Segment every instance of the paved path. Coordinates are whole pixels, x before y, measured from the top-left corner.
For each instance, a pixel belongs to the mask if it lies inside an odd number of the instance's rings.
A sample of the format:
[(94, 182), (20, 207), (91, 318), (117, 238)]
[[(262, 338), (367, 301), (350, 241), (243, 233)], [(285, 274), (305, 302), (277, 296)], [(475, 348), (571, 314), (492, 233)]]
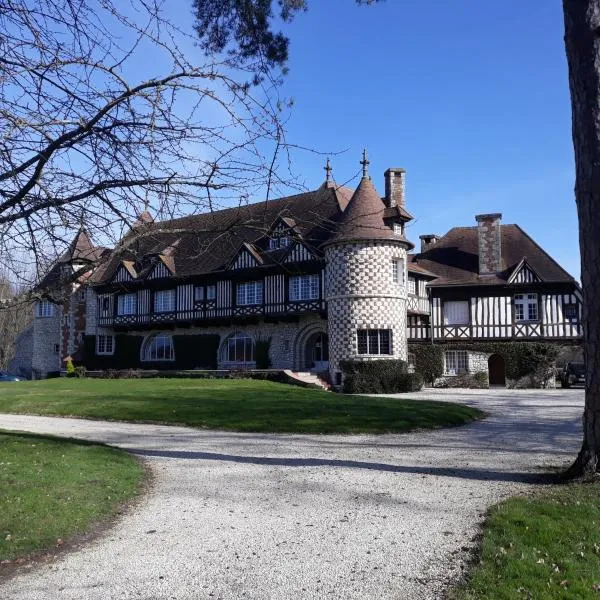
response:
[(249, 435), (159, 426), (121, 424), (0, 414), (0, 427), (99, 440), (125, 448), (147, 458), (157, 480), (149, 495), (120, 524), (82, 550), (0, 584), (0, 597), (15, 600), (205, 599), (209, 600), (370, 599), (441, 599), (446, 586), (460, 575), (462, 564), (487, 507), (502, 498), (527, 487), (540, 467), (568, 464), (579, 447), (583, 392), (578, 390), (520, 391), (466, 391), (441, 390), (421, 393), (421, 398), (456, 399), (485, 408), (491, 417), (467, 427), (409, 435), (351, 436)]

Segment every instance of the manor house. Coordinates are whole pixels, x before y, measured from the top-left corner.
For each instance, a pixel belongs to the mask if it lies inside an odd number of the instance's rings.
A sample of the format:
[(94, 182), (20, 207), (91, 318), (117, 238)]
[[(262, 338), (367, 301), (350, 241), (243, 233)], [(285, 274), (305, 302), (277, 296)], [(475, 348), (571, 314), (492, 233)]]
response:
[[(567, 344), (581, 341), (581, 293), (577, 282), (518, 225), (502, 223), (500, 213), (476, 215), (474, 226), (454, 227), (444, 235), (423, 235), (418, 250), (406, 236), (406, 225), (413, 219), (405, 204), (405, 170), (391, 167), (384, 174), (385, 192), (382, 198), (368, 174), (366, 156), (363, 161), (363, 176), (355, 190), (334, 184), (327, 166), (327, 179), (318, 189), (285, 198), (159, 222), (145, 211), (115, 250), (95, 247), (83, 228), (40, 285), (44, 297), (35, 305), (35, 319), (19, 338), (13, 370), (38, 379), (63, 368), (66, 355), (91, 369), (124, 368), (173, 369), (246, 369), (266, 367), (323, 373), (335, 384), (341, 381), (340, 360), (410, 359), (411, 344), (444, 344), (446, 375), (487, 370), (492, 384), (505, 383), (504, 358), (476, 351), (478, 342), (545, 341)], [(452, 350), (455, 341), (472, 341), (471, 350)], [(60, 282), (77, 271), (77, 282), (66, 287)]]

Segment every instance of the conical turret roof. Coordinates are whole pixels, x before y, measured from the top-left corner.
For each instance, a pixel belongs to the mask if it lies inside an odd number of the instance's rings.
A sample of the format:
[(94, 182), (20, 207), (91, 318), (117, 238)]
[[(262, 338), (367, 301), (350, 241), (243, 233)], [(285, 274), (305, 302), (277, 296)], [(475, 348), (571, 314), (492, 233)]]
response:
[(327, 244), (355, 241), (384, 240), (403, 243), (412, 246), (402, 235), (395, 233), (393, 228), (387, 225), (384, 220), (386, 206), (382, 200), (369, 177), (364, 176), (357, 187), (340, 220), (336, 231)]
[(93, 244), (86, 229), (82, 226), (73, 240), (65, 252), (60, 259), (61, 262), (67, 262), (80, 260), (89, 261), (95, 260), (97, 258), (98, 250)]

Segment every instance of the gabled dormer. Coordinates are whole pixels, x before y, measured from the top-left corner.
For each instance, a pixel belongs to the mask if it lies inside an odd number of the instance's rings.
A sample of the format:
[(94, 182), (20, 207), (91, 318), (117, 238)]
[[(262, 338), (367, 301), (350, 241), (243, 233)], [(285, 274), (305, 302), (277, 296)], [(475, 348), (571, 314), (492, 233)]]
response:
[(543, 280), (533, 267), (527, 261), (526, 257), (524, 256), (512, 272), (508, 279), (508, 284), (522, 284), (537, 283), (543, 281)]
[(283, 260), (284, 263), (294, 263), (314, 260), (318, 260), (319, 258), (315, 251), (309, 248), (309, 246), (304, 243), (297, 241), (291, 246)]
[(150, 268), (148, 272), (147, 279), (159, 279), (171, 277), (175, 274), (175, 267), (173, 257), (160, 254), (155, 257), (154, 264)]
[(122, 260), (120, 263), (113, 276), (112, 281), (116, 283), (128, 282), (136, 280), (138, 276), (137, 272), (135, 268), (135, 262), (128, 260)]
[(238, 252), (231, 261), (226, 269), (232, 270), (258, 267), (262, 265), (264, 261), (257, 248), (252, 244), (244, 242)]
[(288, 248), (293, 244), (294, 240), (300, 237), (300, 232), (296, 224), (295, 220), (290, 217), (283, 216), (279, 216), (273, 224), (265, 237), (264, 249), (267, 251), (275, 251), (284, 248)]

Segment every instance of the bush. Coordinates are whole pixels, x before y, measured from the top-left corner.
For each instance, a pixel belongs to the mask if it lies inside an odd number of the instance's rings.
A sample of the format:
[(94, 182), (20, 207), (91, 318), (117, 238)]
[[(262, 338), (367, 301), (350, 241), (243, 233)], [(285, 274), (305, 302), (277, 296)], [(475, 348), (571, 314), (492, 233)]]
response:
[(87, 374), (87, 370), (85, 366), (76, 366), (74, 370), (74, 376), (78, 378), (85, 378)]
[(489, 388), (487, 373), (481, 371), (474, 374), (464, 373), (454, 376), (447, 376), (435, 382), (434, 387), (439, 388), (458, 388), (481, 389)]
[(344, 385), (343, 392), (348, 393), (393, 393), (405, 391), (416, 391), (408, 388), (417, 385), (418, 379), (411, 376), (415, 374), (408, 374), (406, 361), (390, 359), (386, 360), (360, 361), (354, 360), (341, 361), (340, 367), (344, 375)]
[(66, 375), (68, 377), (75, 377), (76, 375), (75, 368), (71, 356), (67, 357), (65, 361)]
[(485, 371), (478, 371), (472, 375), (473, 382), (475, 385), (475, 387), (482, 388), (489, 388), (489, 382), (488, 373)]
[(411, 344), (410, 351), (415, 356), (415, 372), (420, 374), (424, 380), (431, 384), (438, 378), (442, 376), (444, 368), (443, 353), (442, 347), (431, 344)]

